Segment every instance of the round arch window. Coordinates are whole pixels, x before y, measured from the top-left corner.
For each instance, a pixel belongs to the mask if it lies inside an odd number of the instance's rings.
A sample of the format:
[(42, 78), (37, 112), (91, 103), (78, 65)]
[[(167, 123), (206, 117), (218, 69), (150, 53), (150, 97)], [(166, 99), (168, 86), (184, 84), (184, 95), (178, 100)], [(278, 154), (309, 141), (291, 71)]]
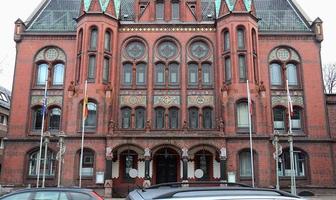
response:
[(198, 59), (202, 59), (206, 57), (209, 53), (209, 48), (208, 44), (202, 41), (195, 41), (197, 42), (193, 42), (190, 47), (191, 55), (194, 57)]
[(158, 47), (158, 50), (159, 56), (163, 58), (168, 59), (175, 57), (177, 54), (177, 48), (176, 44), (170, 41), (165, 41), (161, 43), (160, 43)]
[(129, 43), (128, 43), (125, 49), (127, 56), (133, 59), (138, 59), (144, 56), (145, 52), (145, 46), (142, 42), (138, 41), (134, 41)]

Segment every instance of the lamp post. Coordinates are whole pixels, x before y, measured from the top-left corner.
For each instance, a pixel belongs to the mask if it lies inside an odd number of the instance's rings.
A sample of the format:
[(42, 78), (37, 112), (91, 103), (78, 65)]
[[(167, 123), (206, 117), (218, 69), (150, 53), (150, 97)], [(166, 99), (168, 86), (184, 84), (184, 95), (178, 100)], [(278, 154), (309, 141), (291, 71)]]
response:
[(58, 136), (59, 137), (59, 141), (58, 143), (59, 147), (59, 151), (57, 155), (58, 165), (58, 180), (57, 187), (60, 187), (61, 183), (61, 177), (62, 167), (63, 157), (62, 157), (65, 152), (64, 138), (66, 137), (65, 133), (62, 131), (61, 131)]
[(45, 132), (44, 137), (45, 150), (44, 155), (44, 160), (43, 173), (42, 188), (46, 187), (45, 186), (45, 182), (46, 170), (47, 159), (48, 145), (50, 137), (50, 132)]

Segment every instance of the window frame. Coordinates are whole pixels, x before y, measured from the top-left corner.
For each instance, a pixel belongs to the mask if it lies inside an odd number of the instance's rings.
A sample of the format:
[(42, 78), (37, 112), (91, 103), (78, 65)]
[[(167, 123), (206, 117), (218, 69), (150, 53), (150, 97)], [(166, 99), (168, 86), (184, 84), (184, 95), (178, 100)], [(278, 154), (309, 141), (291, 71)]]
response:
[[(188, 107), (188, 112), (189, 128), (192, 129), (198, 129), (199, 127), (199, 108), (195, 107), (190, 107), (189, 109)], [(193, 113), (191, 112), (196, 112), (196, 116), (192, 116)], [(194, 125), (196, 126), (192, 126), (193, 122), (197, 123)]]
[[(154, 109), (155, 123), (155, 129), (164, 129), (166, 128), (165, 124), (166, 120), (165, 121), (166, 112), (165, 108), (161, 107), (157, 107)], [(162, 115), (160, 119), (159, 116), (159, 115)], [(158, 125), (162, 124), (161, 125), (161, 126)]]
[[(163, 0), (156, 0), (155, 5), (155, 19), (158, 20), (164, 20), (165, 16), (165, 5)], [(162, 7), (159, 7), (160, 6)]]
[[(37, 149), (36, 149), (27, 153), (27, 169), (27, 173), (28, 177), (36, 177), (37, 175), (37, 166), (39, 150)], [(54, 153), (55, 152), (48, 148), (47, 153), (46, 175), (44, 176), (51, 178), (51, 177), (55, 178), (56, 172), (56, 158)], [(44, 164), (44, 156), (41, 157), (40, 171), (42, 172), (40, 174), (42, 177), (43, 173), (43, 169), (42, 171)], [(46, 147), (42, 147), (42, 152), (46, 151), (43, 149)], [(34, 170), (35, 170), (35, 174), (31, 171)], [(36, 157), (35, 158), (32, 156), (36, 155)]]

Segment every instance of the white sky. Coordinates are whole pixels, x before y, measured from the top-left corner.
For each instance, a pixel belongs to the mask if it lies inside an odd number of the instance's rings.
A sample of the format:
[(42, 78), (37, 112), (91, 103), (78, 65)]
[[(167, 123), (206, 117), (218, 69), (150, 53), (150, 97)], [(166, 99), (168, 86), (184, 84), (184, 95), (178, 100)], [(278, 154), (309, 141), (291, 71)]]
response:
[[(5, 7), (0, 13), (0, 62), (0, 85), (10, 90), (12, 89), (12, 79), (14, 71), (15, 57), (15, 43), (13, 39), (14, 27), (14, 22), (19, 18), (25, 21), (42, 0), (10, 0), (5, 3)], [(323, 64), (332, 63), (336, 62), (336, 43), (335, 45), (336, 37), (336, 12), (334, 8), (332, 0), (296, 0), (307, 14), (312, 21), (318, 17), (322, 18), (324, 30), (324, 40), (322, 44), (322, 60)]]

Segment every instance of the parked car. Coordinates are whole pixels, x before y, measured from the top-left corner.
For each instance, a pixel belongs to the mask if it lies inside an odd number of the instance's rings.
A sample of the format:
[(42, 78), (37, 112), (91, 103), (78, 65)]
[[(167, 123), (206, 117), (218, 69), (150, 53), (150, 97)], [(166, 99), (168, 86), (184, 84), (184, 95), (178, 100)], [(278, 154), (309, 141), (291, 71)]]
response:
[[(234, 200), (288, 200), (303, 200), (299, 197), (286, 192), (273, 189), (257, 188), (253, 188), (249, 186), (243, 184), (231, 183), (220, 184), (216, 183), (211, 183), (207, 182), (206, 184), (218, 185), (216, 186), (207, 186), (202, 183), (197, 182), (195, 183), (172, 183), (155, 185), (147, 188), (141, 189), (137, 189), (129, 193), (127, 200), (150, 200), (154, 199), (159, 200), (172, 200), (170, 199), (179, 200)], [(197, 183), (197, 186), (193, 185)]]
[(103, 198), (97, 194), (97, 193), (90, 189), (74, 188), (64, 188), (60, 187), (62, 188), (35, 188), (23, 189), (12, 192), (0, 197), (0, 200), (103, 200)]

